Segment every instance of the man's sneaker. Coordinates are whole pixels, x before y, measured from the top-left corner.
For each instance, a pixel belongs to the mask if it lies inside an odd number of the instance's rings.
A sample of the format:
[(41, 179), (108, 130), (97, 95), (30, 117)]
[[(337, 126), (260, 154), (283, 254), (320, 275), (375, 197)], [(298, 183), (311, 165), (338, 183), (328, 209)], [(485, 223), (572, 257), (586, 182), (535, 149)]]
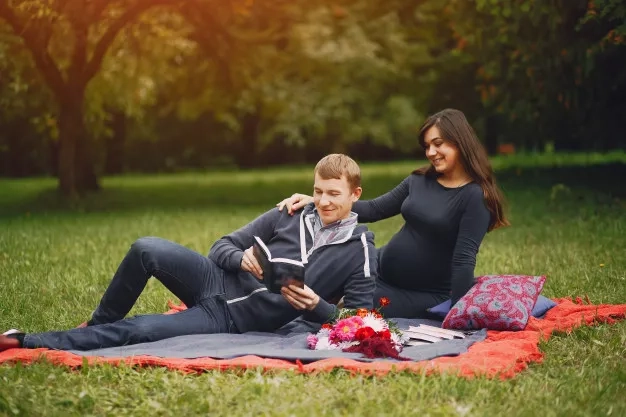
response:
[(22, 331), (15, 329), (10, 329), (2, 334), (2, 335), (7, 336), (13, 334), (18, 334), (23, 333)]
[(2, 352), (9, 349), (21, 348), (22, 346), (22, 341), (17, 338), (10, 336), (16, 333), (12, 333), (11, 335), (0, 335), (0, 352)]

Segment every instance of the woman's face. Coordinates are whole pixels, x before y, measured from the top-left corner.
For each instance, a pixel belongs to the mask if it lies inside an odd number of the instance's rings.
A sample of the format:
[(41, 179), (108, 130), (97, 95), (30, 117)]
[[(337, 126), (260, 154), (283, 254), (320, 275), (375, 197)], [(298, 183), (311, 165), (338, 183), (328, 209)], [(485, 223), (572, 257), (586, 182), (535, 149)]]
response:
[(427, 130), (424, 136), (424, 140), (425, 154), (437, 172), (443, 174), (450, 174), (459, 169), (463, 169), (460, 161), (460, 157), (458, 149), (455, 145), (443, 139), (440, 134), (439, 129), (435, 126), (434, 126)]

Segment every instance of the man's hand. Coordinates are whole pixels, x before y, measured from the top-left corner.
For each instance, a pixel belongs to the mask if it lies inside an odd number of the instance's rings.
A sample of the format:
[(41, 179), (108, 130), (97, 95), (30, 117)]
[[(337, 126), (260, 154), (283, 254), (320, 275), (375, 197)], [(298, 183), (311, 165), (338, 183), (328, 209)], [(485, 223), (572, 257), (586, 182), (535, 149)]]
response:
[(320, 298), (312, 289), (305, 285), (303, 289), (293, 285), (281, 287), (281, 293), (286, 300), (297, 310), (313, 310), (318, 305)]
[(284, 207), (288, 209), (288, 214), (293, 215), (294, 212), (305, 206), (311, 202), (313, 202), (313, 197), (307, 195), (295, 193), (290, 197), (285, 199), (276, 205), (281, 212)]
[(252, 273), (258, 280), (263, 280), (263, 271), (256, 258), (253, 253), (253, 246), (244, 251), (244, 255), (241, 262), (241, 270)]

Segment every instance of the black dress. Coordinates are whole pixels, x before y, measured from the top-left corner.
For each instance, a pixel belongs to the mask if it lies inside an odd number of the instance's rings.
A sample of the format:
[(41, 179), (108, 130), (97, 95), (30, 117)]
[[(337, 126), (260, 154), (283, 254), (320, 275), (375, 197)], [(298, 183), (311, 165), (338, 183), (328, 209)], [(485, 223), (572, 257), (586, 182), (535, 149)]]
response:
[(454, 304), (473, 285), (476, 256), (490, 223), (490, 214), (485, 205), (482, 188), (474, 182), (457, 188), (444, 187), (433, 177), (423, 175), (411, 174), (390, 192), (372, 200), (356, 201), (352, 210), (358, 214), (360, 222), (373, 222), (401, 214), (406, 222), (402, 227), (378, 253), (379, 265), (375, 305), (381, 296), (386, 296), (392, 303), (383, 311), (387, 317), (427, 317), (426, 309), (438, 304), (451, 297)]

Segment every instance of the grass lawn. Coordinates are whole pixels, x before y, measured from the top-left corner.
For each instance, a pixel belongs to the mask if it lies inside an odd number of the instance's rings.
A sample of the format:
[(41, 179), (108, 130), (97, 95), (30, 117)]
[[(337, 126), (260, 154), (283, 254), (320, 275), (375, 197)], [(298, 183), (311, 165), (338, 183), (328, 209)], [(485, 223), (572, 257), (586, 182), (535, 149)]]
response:
[[(88, 367), (75, 371), (42, 363), (31, 366), (0, 366), (0, 415), (226, 415), (364, 415), (477, 416), (626, 415), (626, 322), (611, 326), (588, 327), (555, 336), (541, 346), (546, 359), (508, 381), (401, 373), (380, 378), (349, 375), (342, 370), (320, 375), (300, 375), (288, 372), (209, 372), (193, 375), (159, 369), (102, 366)], [(72, 327), (88, 318), (120, 260), (135, 239), (148, 234), (168, 238), (205, 254), (213, 241), (259, 215), (284, 196), (311, 190), (312, 166), (259, 171), (126, 176), (103, 179), (104, 191), (71, 205), (56, 198), (53, 179), (0, 180), (0, 330), (17, 327), (29, 332)], [(626, 303), (626, 152), (603, 155), (523, 155), (493, 160), (509, 202), (512, 227), (490, 233), (481, 247), (476, 273), (546, 274), (548, 278), (543, 294), (551, 297), (588, 295), (593, 303)], [(374, 197), (396, 185), (414, 166), (413, 161), (388, 164), (366, 164), (363, 168), (364, 198)], [(151, 282), (131, 314), (163, 312), (171, 296), (158, 282)], [(403, 222), (398, 217), (371, 225), (379, 245), (386, 243)]]

